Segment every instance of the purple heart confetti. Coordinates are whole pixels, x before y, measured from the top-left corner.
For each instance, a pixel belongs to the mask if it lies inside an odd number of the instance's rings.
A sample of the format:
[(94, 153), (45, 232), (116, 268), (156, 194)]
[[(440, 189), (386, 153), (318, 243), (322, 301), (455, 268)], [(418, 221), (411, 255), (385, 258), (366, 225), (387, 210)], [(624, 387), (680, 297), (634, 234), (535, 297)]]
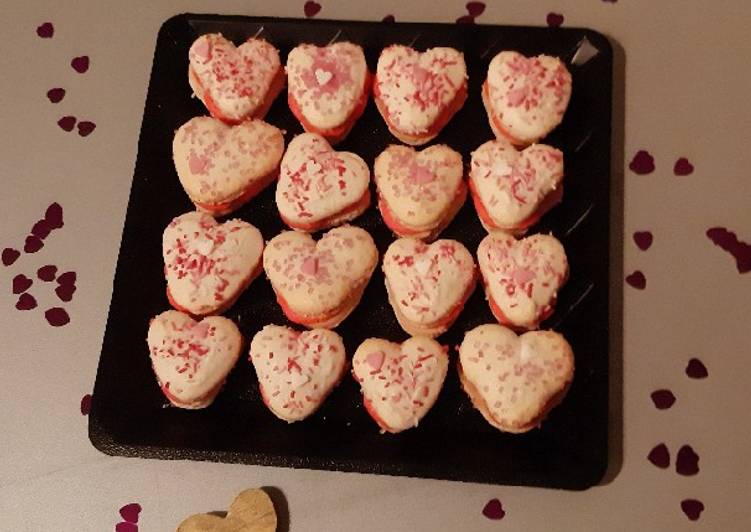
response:
[(690, 521), (695, 521), (699, 519), (701, 514), (705, 508), (704, 504), (700, 501), (695, 499), (685, 499), (681, 501), (681, 508), (684, 513)]
[(47, 97), (51, 103), (59, 103), (64, 97), (66, 93), (65, 89), (61, 88), (53, 88), (46, 92)]
[(663, 469), (667, 469), (670, 464), (670, 456), (669, 451), (667, 447), (664, 443), (660, 443), (653, 448), (649, 453), (647, 457), (650, 462), (657, 467)]
[(739, 273), (745, 273), (751, 271), (751, 245), (739, 240), (735, 233), (723, 227), (715, 227), (707, 230), (706, 235), (714, 244), (730, 254), (735, 259), (737, 269)]
[(24, 293), (20, 295), (18, 300), (15, 306), (17, 310), (22, 311), (31, 310), (37, 307), (37, 303), (34, 297), (27, 293)]
[(487, 502), (482, 511), (482, 514), (487, 518), (493, 520), (499, 520), (504, 517), (506, 512), (504, 510), (502, 504), (500, 500), (495, 498)]
[(637, 270), (632, 273), (628, 275), (625, 279), (628, 284), (634, 288), (641, 290), (646, 289), (646, 279), (642, 271)]
[(57, 267), (54, 265), (46, 265), (41, 267), (37, 271), (37, 277), (41, 280), (47, 282), (54, 281), (57, 273)]
[(41, 239), (34, 235), (30, 235), (25, 238), (24, 252), (31, 254), (38, 251), (43, 248), (43, 243)]
[(88, 71), (90, 64), (90, 60), (88, 56), (87, 55), (75, 57), (71, 60), (71, 67), (77, 72), (82, 74)]
[(96, 127), (96, 124), (90, 121), (80, 121), (77, 126), (79, 135), (85, 137), (92, 133)]
[(655, 391), (651, 393), (651, 398), (654, 404), (657, 409), (662, 410), (668, 409), (674, 405), (676, 398), (671, 390), (665, 389), (660, 389)]
[(50, 325), (56, 327), (64, 326), (70, 322), (70, 318), (67, 312), (63, 308), (59, 307), (53, 307), (45, 311), (45, 318)]
[(564, 16), (561, 14), (552, 12), (547, 14), (546, 21), (548, 26), (554, 28), (560, 27), (564, 21)]
[(1, 255), (1, 259), (4, 266), (10, 266), (19, 258), (21, 253), (17, 250), (12, 248), (4, 248)]
[(132, 523), (138, 523), (139, 515), (142, 509), (141, 505), (137, 503), (130, 503), (120, 508), (119, 512), (124, 521)]
[(651, 174), (655, 169), (654, 159), (650, 153), (645, 150), (639, 150), (635, 155), (629, 165), (629, 169), (635, 173), (641, 175)]
[(65, 116), (60, 118), (57, 123), (60, 128), (67, 132), (69, 132), (73, 130), (75, 126), (76, 122), (76, 118), (73, 116)]
[(690, 163), (688, 159), (684, 157), (680, 157), (675, 163), (674, 168), (674, 174), (677, 176), (686, 176), (692, 174), (694, 170), (694, 166)]
[(694, 451), (692, 447), (688, 445), (683, 445), (678, 451), (676, 459), (676, 472), (681, 475), (686, 476), (691, 476), (696, 475), (699, 471), (699, 467), (698, 463), (700, 458), (698, 454)]
[(695, 358), (691, 358), (688, 363), (685, 372), (688, 377), (694, 379), (703, 379), (708, 377), (708, 371), (706, 367), (699, 359)]
[(20, 294), (27, 291), (31, 287), (33, 283), (32, 279), (28, 278), (23, 274), (18, 274), (13, 278), (12, 283), (12, 290), (13, 294)]
[(52, 38), (54, 34), (54, 25), (50, 22), (45, 22), (36, 28), (36, 32), (39, 37), (44, 38)]
[(651, 246), (653, 242), (653, 234), (649, 231), (638, 231), (633, 234), (633, 239), (638, 248), (644, 251), (648, 250)]
[(91, 394), (86, 394), (81, 398), (80, 405), (80, 410), (81, 414), (85, 416), (89, 414), (91, 410), (92, 398)]

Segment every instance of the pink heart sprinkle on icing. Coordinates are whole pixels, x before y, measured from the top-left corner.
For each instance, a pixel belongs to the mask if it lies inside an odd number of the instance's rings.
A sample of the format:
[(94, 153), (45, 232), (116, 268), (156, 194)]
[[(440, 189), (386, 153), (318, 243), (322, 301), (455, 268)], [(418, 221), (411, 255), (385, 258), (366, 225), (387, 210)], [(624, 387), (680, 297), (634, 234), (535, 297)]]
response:
[(380, 370), (384, 362), (385, 358), (385, 353), (382, 351), (376, 351), (368, 354), (365, 360), (368, 365), (375, 371)]
[(307, 275), (314, 275), (318, 272), (318, 268), (319, 264), (318, 258), (314, 257), (307, 257), (303, 262), (300, 267), (302, 272)]

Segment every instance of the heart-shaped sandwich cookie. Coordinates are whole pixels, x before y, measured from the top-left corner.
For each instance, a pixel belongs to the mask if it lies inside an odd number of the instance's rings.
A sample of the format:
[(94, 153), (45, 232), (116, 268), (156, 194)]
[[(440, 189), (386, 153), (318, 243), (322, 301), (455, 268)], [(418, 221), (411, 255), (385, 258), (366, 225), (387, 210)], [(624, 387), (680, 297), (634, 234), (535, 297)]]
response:
[(443, 47), (433, 48), (421, 53), (407, 46), (393, 45), (384, 49), (379, 57), (374, 85), (374, 97), (378, 108), (392, 134), (406, 144), (421, 145), (435, 138), (452, 117), (462, 106), (467, 97), (467, 72), (463, 54), (452, 48)]
[(284, 232), (269, 241), (263, 256), (264, 268), (275, 292), (278, 301), (288, 319), (309, 328), (334, 328), (349, 315), (359, 302), (363, 292), (378, 262), (378, 251), (370, 235), (364, 230), (357, 227), (345, 225), (331, 230), (323, 235), (317, 242), (308, 234), (291, 231)]
[(219, 34), (207, 34), (201, 36), (194, 41), (189, 51), (189, 82), (194, 93), (204, 104), (212, 116), (229, 124), (237, 124), (250, 118), (264, 118), (274, 99), (284, 87), (285, 77), (277, 49), (263, 39), (251, 38), (238, 47)]
[(272, 325), (267, 325), (253, 337), (250, 348), (250, 359), (257, 373), (261, 394), (265, 404), (277, 417), (290, 423), (304, 419), (317, 410), (335, 386), (341, 381), (346, 365), (345, 348), (341, 337), (333, 331), (322, 329), (300, 332), (287, 327)]
[(411, 335), (437, 336), (448, 330), (462, 311), (465, 303), (474, 290), (476, 282), (475, 265), (471, 254), (460, 242), (452, 240), (439, 240), (429, 245), (413, 238), (401, 238), (392, 243), (384, 255), (383, 268), (389, 301), (402, 328)]
[(223, 385), (228, 374), (238, 359), (242, 345), (241, 334), (233, 322), (225, 318), (217, 316), (207, 317), (198, 323), (186, 314), (173, 310), (162, 312), (150, 321), (147, 339), (152, 366), (162, 392), (173, 405), (181, 408), (192, 409), (204, 408), (211, 404)]
[(261, 272), (264, 241), (260, 231), (252, 225), (241, 220), (232, 220), (220, 224), (206, 213), (190, 212), (174, 218), (163, 233), (163, 252), (168, 298), (174, 308), (195, 316), (220, 313), (230, 307), (239, 296)]
[(544, 55), (529, 58), (513, 51), (503, 51), (495, 56), (489, 64), (487, 79), (482, 88), (483, 101), (488, 115), (491, 127), (498, 138), (504, 137), (517, 145), (527, 145), (539, 141), (560, 124), (569, 102), (572, 88), (571, 76), (562, 61), (555, 57)]
[(394, 233), (400, 236), (433, 240), (450, 223), (465, 201), (467, 190), (463, 177), (462, 155), (445, 145), (431, 146), (419, 152), (410, 147), (398, 145), (391, 145), (376, 158), (374, 165), (374, 176), (378, 191), (379, 200), (378, 205), (384, 221)]
[(500, 323), (518, 329), (534, 329), (553, 312), (558, 290), (566, 282), (568, 275), (568, 262), (564, 248), (558, 240), (551, 235), (537, 234), (518, 240), (507, 234), (497, 232), (487, 236), (481, 241), (477, 252), (479, 265), (488, 300), (493, 314)]
[(447, 372), (448, 362), (447, 348), (430, 338), (421, 336), (411, 338), (400, 344), (374, 338), (367, 339), (357, 349), (352, 360), (354, 378), (360, 383), (366, 410), (384, 431), (396, 433), (416, 426), (434, 404), (442, 387)]
[(304, 127), (305, 131), (320, 134), (333, 144), (339, 142), (345, 138), (356, 121), (362, 114), (366, 106), (371, 86), (371, 81), (362, 47), (348, 42), (338, 42), (323, 47), (307, 44), (297, 45), (288, 55), (286, 68), (288, 79), (288, 101), (290, 109)]
[(534, 331), (518, 336), (511, 330), (495, 323), (479, 326), (467, 332), (459, 349), (459, 376), (463, 387), (476, 407), (491, 425), (505, 432), (518, 433), (526, 432), (540, 425), (550, 410), (562, 401), (573, 378), (574, 370), (574, 357), (570, 346), (563, 336), (551, 331)]
[(475, 206), (482, 224), (489, 231), (498, 229), (520, 234), (536, 223), (545, 212), (561, 201), (563, 193), (562, 183), (564, 166), (562, 152), (552, 147), (541, 144), (531, 145), (519, 153), (505, 138), (484, 143), (472, 153), (469, 177), (469, 186)]
[(193, 203), (198, 209), (217, 215), (222, 215), (233, 211), (251, 199), (276, 179), (284, 150), (284, 139), (280, 130), (260, 120), (251, 120), (236, 126), (228, 126), (220, 121), (209, 117), (195, 117), (178, 129), (173, 140), (173, 159), (180, 182)]
[(233, 501), (224, 517), (212, 514), (197, 514), (186, 519), (177, 527), (177, 532), (275, 532), (277, 528), (277, 515), (271, 499), (263, 489), (249, 489), (240, 493)]
[(363, 213), (370, 203), (369, 183), (370, 179), (370, 171), (366, 163), (355, 153), (334, 151), (326, 140), (318, 134), (304, 133), (294, 138), (290, 143), (281, 163), (281, 168), (276, 193), (277, 206), (282, 220), (290, 227), (298, 230), (311, 232), (335, 226), (351, 220)]

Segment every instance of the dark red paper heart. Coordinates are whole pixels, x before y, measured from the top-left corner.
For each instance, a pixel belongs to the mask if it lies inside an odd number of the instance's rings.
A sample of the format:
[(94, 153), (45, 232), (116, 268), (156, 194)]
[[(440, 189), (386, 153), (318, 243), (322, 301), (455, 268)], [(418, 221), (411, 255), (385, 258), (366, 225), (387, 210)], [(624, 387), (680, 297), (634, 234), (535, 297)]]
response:
[(25, 238), (24, 252), (29, 253), (34, 253), (38, 251), (43, 247), (43, 243), (41, 239), (34, 235), (30, 235)]
[(660, 443), (653, 448), (648, 455), (648, 460), (654, 465), (659, 468), (663, 469), (667, 469), (670, 464), (670, 456), (669, 451), (667, 447), (664, 443)]
[(54, 281), (57, 273), (57, 267), (54, 265), (47, 265), (40, 267), (37, 271), (37, 277), (41, 280), (47, 282)]
[(138, 532), (138, 527), (136, 524), (127, 522), (121, 522), (116, 524), (115, 529), (116, 532)]
[(69, 271), (60, 275), (57, 279), (58, 284), (66, 286), (75, 285), (76, 279), (76, 273), (73, 271)]
[(27, 293), (24, 293), (20, 295), (18, 300), (15, 306), (17, 310), (22, 311), (31, 310), (37, 307), (37, 303), (34, 297)]
[(48, 221), (44, 219), (36, 222), (32, 228), (31, 233), (35, 236), (43, 240), (47, 237), (52, 230), (51, 226)]
[(694, 166), (689, 162), (687, 158), (681, 157), (675, 162), (674, 169), (674, 174), (677, 176), (686, 176), (691, 174), (694, 170)]
[(483, 515), (489, 519), (496, 520), (500, 520), (505, 516), (505, 512), (499, 499), (495, 498), (487, 502), (482, 511)]
[(47, 97), (51, 103), (59, 103), (64, 97), (66, 93), (65, 89), (61, 88), (52, 88), (47, 93)]
[(687, 376), (693, 379), (703, 379), (708, 377), (708, 371), (706, 367), (699, 359), (695, 358), (691, 358), (688, 363), (685, 372)]
[(681, 501), (681, 508), (684, 513), (690, 521), (695, 521), (699, 519), (701, 514), (705, 508), (704, 504), (700, 501), (695, 499), (685, 499)]
[(58, 120), (57, 124), (58, 124), (60, 128), (67, 132), (72, 131), (75, 126), (76, 122), (76, 118), (73, 116), (64, 116)]
[(54, 33), (54, 25), (50, 22), (45, 22), (36, 28), (36, 32), (39, 37), (44, 38), (49, 38), (53, 37)]
[(464, 15), (456, 19), (456, 23), (461, 24), (474, 24), (475, 20), (473, 16), (471, 15)]
[(314, 1), (308, 0), (304, 5), (304, 12), (306, 17), (313, 17), (321, 11), (321, 5)]
[(736, 266), (739, 273), (745, 273), (751, 271), (751, 245), (739, 240), (735, 233), (723, 227), (715, 227), (707, 230), (706, 235), (713, 243), (725, 251), (731, 254), (736, 261)]
[(13, 278), (12, 283), (12, 290), (13, 294), (20, 294), (27, 291), (31, 287), (33, 283), (32, 279), (29, 278), (23, 274), (18, 274)]
[(676, 472), (681, 475), (688, 476), (696, 475), (699, 471), (699, 467), (698, 463), (700, 458), (698, 454), (694, 451), (692, 447), (688, 445), (683, 445), (678, 451), (676, 459)]
[(87, 415), (90, 413), (92, 402), (92, 398), (91, 394), (86, 394), (81, 398), (80, 405), (80, 411), (83, 416)]
[(644, 275), (641, 271), (637, 270), (632, 273), (628, 275), (625, 279), (628, 284), (634, 288), (642, 290), (646, 288), (646, 279)]
[(662, 410), (668, 409), (673, 406), (676, 400), (675, 396), (670, 390), (666, 389), (655, 390), (651, 395), (651, 398), (656, 408)]
[(551, 13), (553, 12), (547, 14), (546, 21), (548, 26), (555, 28), (560, 27), (564, 21), (564, 15), (557, 13)]
[(54, 307), (45, 311), (45, 318), (49, 324), (55, 327), (63, 326), (70, 322), (70, 318), (67, 312), (63, 308), (59, 307)]
[(62, 285), (55, 288), (55, 292), (59, 298), (61, 300), (65, 302), (70, 302), (71, 301), (76, 290), (76, 286), (73, 284), (65, 284), (67, 285)]
[(9, 266), (13, 264), (20, 256), (20, 252), (18, 250), (11, 248), (4, 248), (1, 255), (2, 262), (4, 266)]
[(45, 219), (53, 229), (58, 229), (64, 227), (63, 216), (63, 210), (60, 204), (54, 202), (48, 206), (45, 212)]
[(486, 7), (485, 3), (481, 2), (473, 1), (466, 4), (466, 8), (470, 16), (475, 17), (480, 16), (484, 11)]
[(646, 251), (652, 245), (653, 241), (653, 234), (649, 231), (638, 231), (633, 234), (633, 238), (635, 243), (639, 249)]
[(395, 21), (395, 16), (390, 14), (383, 17), (382, 22), (387, 23), (394, 23)]
[(141, 505), (137, 503), (130, 503), (120, 508), (119, 512), (122, 518), (126, 521), (132, 523), (138, 523), (139, 515), (142, 509)]
[(71, 66), (76, 72), (80, 73), (84, 73), (88, 71), (90, 65), (90, 61), (89, 57), (84, 55), (85, 56), (81, 56), (75, 57), (71, 60)]
[(641, 175), (649, 174), (655, 170), (654, 160), (651, 154), (645, 150), (639, 150), (635, 155), (628, 167), (635, 173)]
[(85, 137), (92, 133), (96, 127), (96, 124), (90, 121), (80, 121), (77, 126), (79, 135)]

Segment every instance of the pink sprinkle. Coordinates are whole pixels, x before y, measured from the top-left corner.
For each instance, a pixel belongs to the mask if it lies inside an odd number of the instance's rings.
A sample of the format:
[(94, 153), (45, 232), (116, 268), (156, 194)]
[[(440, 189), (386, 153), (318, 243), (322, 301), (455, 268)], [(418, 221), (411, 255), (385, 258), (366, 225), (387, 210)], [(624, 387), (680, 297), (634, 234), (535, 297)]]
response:
[(686, 176), (691, 174), (694, 170), (694, 166), (689, 162), (687, 158), (681, 157), (675, 162), (674, 169), (674, 174), (677, 176)]
[(638, 248), (645, 251), (651, 247), (653, 240), (653, 234), (649, 231), (638, 231), (633, 234), (633, 239)]
[(16, 309), (20, 311), (31, 310), (37, 307), (37, 303), (34, 297), (27, 293), (24, 293), (20, 295), (18, 300), (16, 304)]
[(41, 267), (37, 271), (37, 277), (41, 280), (47, 282), (54, 281), (57, 273), (57, 267), (54, 265), (46, 265)]
[(522, 87), (509, 91), (508, 96), (508, 104), (513, 107), (521, 105), (524, 101), (526, 97), (527, 91), (525, 87)]
[(301, 266), (301, 270), (304, 274), (309, 275), (315, 275), (318, 271), (318, 267), (319, 263), (318, 258), (312, 257), (307, 257), (303, 262)]
[(92, 402), (92, 398), (91, 394), (86, 394), (81, 398), (80, 405), (80, 410), (82, 415), (87, 415), (90, 413)]
[(210, 328), (210, 323), (203, 321), (198, 323), (193, 327), (191, 331), (192, 331), (193, 335), (200, 339), (205, 339), (208, 335)]
[(414, 164), (411, 169), (411, 176), (414, 182), (419, 185), (427, 184), (433, 182), (436, 178), (434, 174), (427, 168), (418, 164)]
[(30, 235), (26, 237), (24, 248), (25, 253), (34, 253), (40, 250), (43, 246), (43, 241), (34, 235)]
[(564, 20), (564, 18), (562, 14), (550, 12), (546, 17), (546, 21), (549, 27), (557, 28), (561, 26)]
[(681, 508), (684, 513), (690, 521), (695, 521), (699, 519), (701, 514), (705, 508), (704, 504), (700, 501), (695, 499), (685, 499), (681, 501)]
[(384, 362), (385, 358), (385, 354), (382, 350), (377, 352), (372, 352), (367, 355), (365, 361), (374, 371), (380, 370)]
[(195, 46), (192, 47), (191, 51), (198, 57), (203, 60), (207, 60), (211, 58), (211, 47), (210, 43), (208, 39), (202, 39), (197, 42)]
[(84, 73), (88, 71), (90, 63), (89, 56), (79, 56), (71, 59), (71, 65), (74, 70), (79, 73)]
[(668, 409), (673, 406), (676, 400), (675, 396), (670, 390), (666, 389), (661, 389), (653, 392), (650, 396), (654, 404), (657, 409), (662, 410)]
[(58, 124), (60, 128), (67, 132), (72, 131), (75, 126), (76, 122), (76, 118), (73, 116), (64, 116), (58, 120), (57, 124)]
[(20, 252), (18, 250), (11, 248), (4, 248), (2, 252), (2, 262), (4, 266), (9, 266), (13, 264), (20, 256)]
[(59, 103), (64, 97), (66, 93), (65, 89), (61, 88), (52, 88), (47, 93), (47, 97), (51, 103)]
[(691, 358), (685, 370), (686, 375), (690, 378), (695, 379), (703, 379), (708, 377), (708, 371), (706, 367), (700, 360), (696, 358)]
[(706, 231), (707, 237), (716, 245), (730, 254), (735, 259), (738, 272), (742, 274), (751, 271), (751, 245), (738, 239), (735, 233), (723, 227), (713, 227)]
[(304, 13), (307, 18), (313, 17), (321, 11), (321, 5), (314, 1), (308, 0), (304, 5)]
[(646, 279), (644, 275), (641, 271), (637, 270), (625, 277), (626, 282), (631, 286), (637, 289), (642, 290), (646, 288)]
[(46, 22), (37, 27), (36, 32), (39, 37), (44, 38), (52, 38), (54, 34), (54, 25), (50, 22)]
[(492, 520), (500, 520), (505, 516), (505, 512), (499, 499), (495, 498), (488, 501), (488, 502), (483, 509), (482, 512), (485, 517)]
[(654, 159), (650, 153), (645, 150), (639, 150), (635, 155), (628, 167), (635, 173), (641, 175), (651, 174), (655, 169)]
[(124, 521), (131, 523), (138, 523), (139, 515), (142, 510), (141, 504), (135, 503), (130, 503), (120, 508), (119, 512)]
[(522, 285), (532, 280), (536, 277), (535, 273), (531, 270), (526, 268), (518, 268), (513, 271), (513, 277), (514, 283), (518, 285)]
[(55, 327), (63, 326), (70, 322), (70, 318), (64, 308), (58, 307), (54, 307), (45, 311), (45, 317), (49, 324)]
[(477, 17), (481, 15), (484, 11), (486, 7), (485, 3), (476, 1), (470, 1), (465, 5), (469, 15), (473, 17)]
[(80, 136), (85, 137), (92, 133), (96, 127), (96, 124), (90, 121), (80, 121), (77, 126), (78, 132)]
[(660, 443), (653, 448), (648, 455), (648, 460), (654, 465), (659, 468), (663, 469), (667, 469), (670, 464), (670, 456), (669, 451), (667, 447), (664, 443)]
[(189, 168), (192, 174), (200, 174), (204, 173), (210, 161), (205, 157), (196, 155), (191, 153), (189, 160)]

